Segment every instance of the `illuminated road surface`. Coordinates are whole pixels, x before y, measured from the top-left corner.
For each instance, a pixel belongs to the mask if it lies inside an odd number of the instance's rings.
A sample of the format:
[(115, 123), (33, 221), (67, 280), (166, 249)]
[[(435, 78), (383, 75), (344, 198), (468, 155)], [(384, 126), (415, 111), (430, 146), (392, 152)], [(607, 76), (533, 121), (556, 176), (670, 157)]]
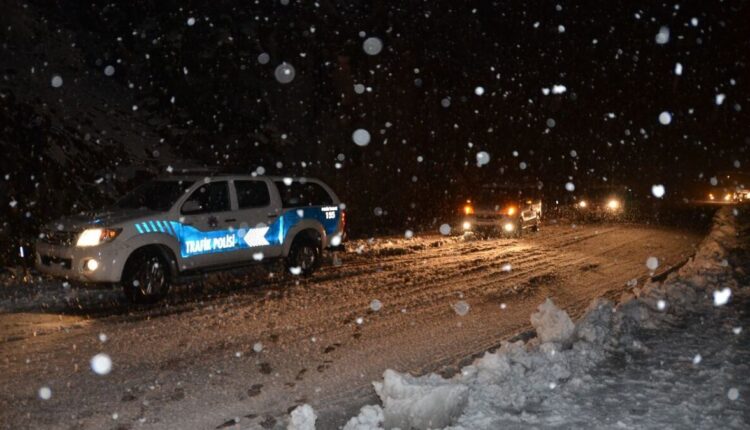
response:
[[(351, 242), (339, 265), (328, 265), (309, 280), (274, 274), (260, 268), (247, 275), (216, 275), (202, 292), (179, 286), (165, 304), (129, 310), (121, 304), (118, 291), (65, 289), (60, 282), (3, 286), (0, 301), (0, 428), (246, 428), (271, 427), (296, 405), (309, 402), (320, 415), (319, 428), (338, 427), (364, 403), (377, 403), (371, 381), (380, 379), (386, 367), (418, 374), (433, 371), (449, 374), (474, 356), (530, 329), (529, 314), (548, 296), (575, 317), (581, 314), (593, 297), (604, 296), (614, 299), (649, 278), (648, 257), (658, 258), (657, 274), (689, 257), (702, 236), (696, 233), (654, 227), (601, 225), (572, 227), (559, 225), (519, 239), (469, 241), (436, 235)], [(112, 357), (112, 373), (100, 376), (91, 370), (91, 358), (102, 351)], [(38, 397), (42, 386), (52, 390), (48, 401)]]

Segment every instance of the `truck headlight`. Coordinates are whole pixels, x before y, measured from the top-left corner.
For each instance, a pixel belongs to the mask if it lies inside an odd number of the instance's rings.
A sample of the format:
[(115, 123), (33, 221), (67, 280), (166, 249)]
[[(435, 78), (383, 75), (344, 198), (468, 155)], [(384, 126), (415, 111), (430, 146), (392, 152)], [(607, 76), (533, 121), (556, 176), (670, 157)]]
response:
[(608, 201), (607, 204), (608, 209), (613, 210), (618, 210), (620, 207), (620, 202), (616, 199), (612, 199)]
[(469, 221), (465, 221), (462, 226), (464, 230), (470, 230), (471, 228), (471, 223)]
[(508, 222), (503, 225), (503, 229), (507, 232), (511, 232), (514, 231), (515, 227), (516, 226), (512, 223)]
[(79, 236), (76, 243), (76, 247), (87, 247), (96, 246), (114, 239), (118, 236), (122, 229), (93, 228), (84, 230)]
[(86, 261), (85, 266), (87, 270), (92, 272), (96, 271), (99, 266), (99, 264), (97, 260), (93, 259), (90, 259)]

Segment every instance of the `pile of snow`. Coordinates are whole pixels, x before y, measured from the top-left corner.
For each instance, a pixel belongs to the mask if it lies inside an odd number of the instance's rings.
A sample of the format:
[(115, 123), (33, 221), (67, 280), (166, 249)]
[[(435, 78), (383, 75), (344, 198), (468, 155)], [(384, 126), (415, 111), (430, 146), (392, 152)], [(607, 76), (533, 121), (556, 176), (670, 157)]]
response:
[(383, 381), (373, 383), (382, 405), (367, 405), (345, 425), (344, 430), (387, 429), (487, 429), (534, 426), (567, 426), (593, 428), (610, 427), (724, 427), (743, 428), (746, 424), (744, 416), (748, 382), (736, 375), (745, 375), (750, 368), (741, 358), (716, 355), (711, 351), (733, 351), (740, 356), (750, 354), (750, 346), (734, 340), (742, 331), (741, 327), (727, 330), (727, 315), (738, 321), (728, 306), (715, 307), (712, 291), (732, 290), (730, 301), (739, 295), (750, 302), (750, 288), (740, 288), (734, 277), (734, 270), (728, 262), (738, 244), (735, 212), (726, 207), (717, 213), (712, 231), (700, 246), (694, 258), (660, 284), (650, 283), (626, 295), (619, 307), (604, 298), (593, 301), (582, 318), (576, 324), (548, 298), (530, 318), (538, 336), (527, 342), (504, 342), (497, 351), (487, 353), (449, 380), (434, 374), (416, 377), (386, 369)]
[(531, 325), (535, 328), (537, 336), (542, 343), (552, 342), (565, 343), (571, 338), (575, 329), (574, 324), (568, 314), (556, 307), (552, 301), (548, 298), (543, 304), (538, 307), (538, 312), (531, 315)]
[(306, 403), (297, 407), (291, 412), (289, 425), (287, 427), (288, 430), (315, 430), (315, 424), (317, 417), (312, 407)]

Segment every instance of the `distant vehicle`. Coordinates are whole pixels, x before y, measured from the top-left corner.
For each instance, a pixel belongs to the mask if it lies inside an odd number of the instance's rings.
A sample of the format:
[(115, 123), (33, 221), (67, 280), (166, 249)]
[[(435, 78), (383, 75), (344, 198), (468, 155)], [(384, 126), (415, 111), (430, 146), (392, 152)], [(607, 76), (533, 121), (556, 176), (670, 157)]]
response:
[(726, 204), (733, 203), (741, 203), (750, 200), (750, 191), (748, 190), (741, 189), (736, 191), (726, 190), (721, 190), (713, 192), (708, 193), (708, 201), (711, 203), (722, 203)]
[(524, 197), (523, 191), (511, 192), (505, 187), (487, 185), (476, 192), (474, 198), (467, 199), (461, 208), (461, 219), (460, 224), (462, 232), (472, 232), (484, 234), (491, 234), (520, 237), (524, 230), (538, 231), (541, 225), (542, 209), (542, 204), (541, 200)]
[(580, 197), (573, 205), (574, 212), (579, 219), (591, 221), (594, 220), (609, 220), (618, 219), (623, 218), (626, 210), (626, 201), (625, 196), (628, 192), (622, 188), (622, 190), (615, 187), (605, 187), (591, 190)]
[(98, 214), (75, 216), (48, 224), (36, 242), (36, 267), (41, 273), (87, 283), (113, 283), (121, 285), (127, 298), (134, 302), (151, 302), (162, 298), (168, 291), (171, 283), (184, 276), (211, 270), (232, 268), (263, 260), (283, 258), (292, 273), (311, 275), (320, 263), (322, 250), (340, 246), (344, 236), (345, 214), (337, 195), (324, 182), (308, 178), (260, 177), (237, 175), (218, 175), (213, 177), (197, 176), (169, 177), (148, 182), (128, 193), (112, 207)]

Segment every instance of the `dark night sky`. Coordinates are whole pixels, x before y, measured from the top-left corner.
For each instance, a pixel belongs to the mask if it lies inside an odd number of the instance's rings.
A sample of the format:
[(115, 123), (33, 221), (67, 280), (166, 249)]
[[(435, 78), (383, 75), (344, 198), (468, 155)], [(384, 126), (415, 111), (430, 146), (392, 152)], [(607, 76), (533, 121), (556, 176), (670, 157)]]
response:
[[(580, 192), (588, 186), (616, 183), (631, 186), (636, 194), (648, 195), (651, 184), (666, 183), (669, 198), (681, 198), (688, 185), (707, 182), (718, 171), (748, 169), (748, 68), (750, 7), (748, 1), (628, 2), (470, 2), (220, 1), (55, 2), (38, 0), (14, 5), (0, 22), (6, 40), (1, 57), (5, 71), (1, 89), (7, 95), (3, 145), (25, 145), (7, 137), (18, 121), (7, 113), (21, 107), (44, 117), (75, 108), (93, 110), (75, 92), (85, 81), (110, 104), (125, 107), (110, 119), (124, 129), (139, 130), (151, 156), (135, 158), (126, 151), (115, 152), (94, 169), (89, 161), (65, 169), (91, 181), (108, 169), (144, 165), (160, 169), (184, 159), (198, 160), (230, 170), (255, 171), (260, 165), (267, 173), (315, 175), (330, 181), (355, 211), (370, 215), (376, 205), (392, 215), (377, 222), (394, 224), (440, 208), (444, 198), (488, 181), (541, 184), (547, 196), (569, 195), (563, 185), (572, 180)], [(93, 154), (98, 150), (82, 139), (81, 124), (73, 114), (63, 126), (78, 130), (65, 141)], [(293, 82), (281, 85), (274, 77), (274, 69), (285, 60), (297, 70)], [(361, 47), (365, 37), (380, 38), (385, 48), (378, 55), (367, 55)], [(352, 133), (359, 128), (367, 129), (373, 138), (366, 148), (352, 143)], [(103, 142), (114, 141), (111, 123), (91, 132)], [(12, 177), (22, 169), (40, 169), (22, 161), (2, 166)], [(64, 76), (66, 84), (55, 92), (48, 87), (54, 73)], [(475, 164), (477, 151), (489, 152), (491, 161), (481, 168)], [(663, 26), (669, 29), (669, 42), (660, 45), (655, 38)], [(564, 84), (565, 93), (544, 95), (542, 89)], [(671, 125), (660, 125), (658, 115), (665, 110), (672, 114)], [(360, 95), (354, 91), (355, 83), (372, 88)], [(117, 72), (108, 78), (102, 70), (112, 64)], [(270, 56), (267, 65), (257, 61), (262, 52)], [(677, 62), (684, 66), (681, 77), (674, 72)], [(726, 95), (721, 105), (715, 104), (718, 93)], [(40, 100), (52, 109), (39, 110)]]
[[(490, 152), (492, 176), (500, 166), (559, 185), (566, 174), (583, 183), (586, 173), (623, 180), (636, 174), (662, 181), (678, 172), (693, 180), (698, 173), (731, 168), (734, 160), (744, 161), (747, 133), (742, 126), (747, 102), (747, 54), (750, 50), (747, 2), (652, 3), (552, 2), (543, 5), (514, 2), (396, 2), (390, 6), (378, 3), (290, 2), (287, 6), (279, 2), (221, 2), (207, 7), (199, 2), (138, 2), (130, 6), (109, 6), (102, 1), (78, 10), (67, 4), (56, 8), (61, 24), (74, 24), (81, 46), (92, 63), (121, 58), (117, 78), (138, 85), (135, 100), (157, 99), (148, 115), (163, 115), (163, 108), (171, 109), (170, 122), (209, 136), (217, 143), (246, 138), (249, 132), (270, 133), (271, 145), (278, 145), (282, 133), (293, 142), (288, 150), (260, 149), (250, 160), (272, 170), (278, 156), (287, 161), (323, 156), (321, 170), (331, 167), (339, 150), (356, 166), (359, 157), (382, 162), (378, 169), (399, 168), (416, 173), (432, 163), (476, 174), (463, 163), (473, 164), (477, 149)], [(295, 66), (298, 75), (291, 84), (281, 85), (273, 79), (273, 69), (284, 60)], [(364, 54), (360, 32), (382, 39), (386, 48), (377, 56)], [(364, 150), (351, 145), (350, 133), (359, 126), (368, 129), (375, 138)], [(565, 94), (544, 96), (541, 90), (559, 83), (568, 87)], [(658, 45), (654, 38), (663, 25), (670, 29), (669, 43)], [(658, 124), (661, 111), (671, 111), (674, 120), (668, 127)], [(373, 88), (361, 96), (352, 91), (357, 82)], [(271, 54), (266, 66), (256, 60), (262, 51)], [(727, 94), (722, 106), (715, 105), (716, 94)], [(525, 160), (529, 171), (519, 172), (516, 165)], [(682, 77), (673, 73), (677, 62), (683, 65)], [(428, 161), (420, 167), (414, 162), (420, 154)], [(474, 95), (476, 85), (486, 89), (482, 97)], [(171, 95), (179, 99), (176, 107), (167, 105)], [(447, 109), (440, 105), (446, 96), (452, 101)], [(194, 26), (185, 24), (190, 17), (197, 18)], [(308, 148), (318, 140), (323, 148)], [(568, 156), (575, 149), (579, 159)]]

